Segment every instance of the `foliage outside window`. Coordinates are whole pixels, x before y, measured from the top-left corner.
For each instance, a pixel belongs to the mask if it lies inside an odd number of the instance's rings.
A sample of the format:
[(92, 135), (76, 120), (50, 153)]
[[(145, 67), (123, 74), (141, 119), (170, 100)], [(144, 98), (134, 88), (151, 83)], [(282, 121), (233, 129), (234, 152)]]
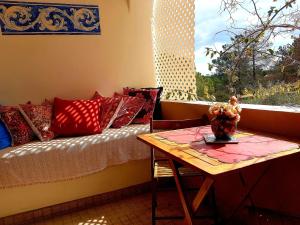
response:
[[(195, 96), (191, 95), (189, 100), (201, 100), (226, 101), (230, 95), (237, 95), (242, 103), (260, 104), (269, 105), (285, 105), (300, 106), (300, 14), (298, 0), (219, 0), (219, 13), (227, 15), (229, 21), (224, 21), (224, 27), (215, 34), (211, 39), (219, 36), (226, 37), (226, 42), (217, 47), (213, 46), (207, 46), (205, 52), (195, 57), (205, 57), (211, 60), (207, 64), (208, 72), (196, 72), (196, 80), (197, 92)], [(251, 21), (247, 23), (242, 23), (236, 15), (240, 15), (251, 18)], [(290, 42), (280, 44), (278, 37), (289, 37)], [(197, 27), (197, 21), (195, 27), (196, 32), (200, 33), (199, 37), (201, 38), (202, 27)], [(198, 4), (203, 4), (204, 1), (196, 0), (196, 9)], [(177, 93), (181, 90), (175, 90)], [(169, 96), (173, 95), (169, 92)]]
[[(245, 103), (249, 103), (275, 105), (300, 105), (300, 72), (299, 68), (300, 54), (300, 38), (298, 37), (300, 16), (296, 0), (280, 1), (264, 1), (264, 4), (260, 1), (221, 0), (221, 10), (229, 15), (232, 23), (219, 33), (225, 33), (230, 37), (230, 41), (223, 45), (221, 49), (206, 48), (206, 56), (213, 58), (211, 62), (208, 66), (210, 70), (215, 69), (211, 76), (205, 77), (207, 85), (198, 86), (198, 93), (202, 90), (208, 89), (207, 96), (214, 95), (218, 101), (223, 101), (229, 95), (235, 94), (240, 96), (241, 101)], [(283, 34), (293, 36), (291, 43), (275, 48), (272, 42), (276, 41), (276, 37)], [(246, 16), (251, 16), (255, 19), (247, 25), (241, 25), (235, 20), (234, 13), (240, 11)], [(197, 73), (197, 80), (203, 79), (203, 75)]]

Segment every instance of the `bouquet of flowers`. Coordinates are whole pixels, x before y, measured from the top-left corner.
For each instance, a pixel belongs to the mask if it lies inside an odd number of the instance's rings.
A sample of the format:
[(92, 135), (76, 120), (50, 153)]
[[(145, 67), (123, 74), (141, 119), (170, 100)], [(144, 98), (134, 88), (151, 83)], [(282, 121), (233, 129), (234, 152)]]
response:
[(211, 127), (216, 139), (229, 140), (230, 140), (232, 135), (236, 132), (237, 124), (240, 120), (241, 107), (238, 105), (238, 101), (236, 97), (232, 96), (229, 101), (228, 103), (217, 103), (213, 104), (209, 109), (209, 113), (214, 117), (211, 120)]

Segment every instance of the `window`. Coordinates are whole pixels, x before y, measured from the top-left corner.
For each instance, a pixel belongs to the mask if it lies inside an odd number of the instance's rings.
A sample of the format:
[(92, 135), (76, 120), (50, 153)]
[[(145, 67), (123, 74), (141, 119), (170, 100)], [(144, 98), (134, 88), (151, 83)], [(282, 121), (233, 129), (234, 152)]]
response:
[[(241, 102), (246, 103), (269, 105), (275, 105), (300, 106), (300, 45), (299, 26), (297, 22), (300, 16), (298, 8), (299, 4), (286, 5), (281, 12), (277, 12), (288, 2), (294, 1), (242, 1), (234, 7), (228, 5), (224, 12), (225, 3), (232, 3), (238, 1), (228, 0), (216, 0), (213, 5), (210, 0), (195, 0), (195, 55), (197, 95), (199, 99), (207, 100), (226, 101), (230, 95), (238, 95)], [(262, 24), (266, 24), (271, 20), (274, 15), (275, 19), (269, 23), (270, 28), (263, 31), (256, 41), (252, 41), (259, 33), (259, 29), (262, 29)], [(231, 10), (229, 15), (227, 10)]]

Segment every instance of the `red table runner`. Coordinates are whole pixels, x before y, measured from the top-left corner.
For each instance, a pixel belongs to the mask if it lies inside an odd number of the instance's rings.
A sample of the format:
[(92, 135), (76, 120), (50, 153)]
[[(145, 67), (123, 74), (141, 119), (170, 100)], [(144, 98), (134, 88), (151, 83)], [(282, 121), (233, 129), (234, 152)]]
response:
[(206, 134), (212, 134), (210, 126), (206, 126), (204, 127), (199, 127), (177, 130), (168, 131), (159, 133), (157, 136), (179, 144), (188, 144), (193, 149), (210, 157), (217, 159), (222, 162), (229, 163), (235, 163), (239, 162), (243, 160), (247, 160), (258, 157), (264, 157), (276, 153), (293, 149), (299, 148), (299, 144), (295, 143), (261, 135), (242, 132), (237, 132), (236, 137), (240, 142), (237, 144), (209, 144), (209, 145), (204, 142), (203, 137)]

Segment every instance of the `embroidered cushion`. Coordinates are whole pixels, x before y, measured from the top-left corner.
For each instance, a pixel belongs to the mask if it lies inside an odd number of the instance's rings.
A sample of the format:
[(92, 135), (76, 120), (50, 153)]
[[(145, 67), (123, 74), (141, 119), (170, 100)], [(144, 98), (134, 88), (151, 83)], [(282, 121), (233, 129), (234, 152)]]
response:
[(11, 146), (11, 138), (9, 133), (4, 123), (0, 120), (0, 150), (8, 147)]
[(155, 104), (155, 108), (153, 114), (153, 119), (156, 120), (161, 120), (162, 118), (162, 117), (161, 100), (160, 102), (161, 98), (161, 96), (163, 92), (163, 87), (159, 87), (157, 88), (143, 88), (141, 89), (150, 90), (156, 90), (158, 91), (156, 100)]
[(122, 97), (117, 97), (119, 96), (113, 97), (105, 97), (101, 96), (98, 92), (95, 92), (93, 99), (101, 98), (101, 104), (100, 121), (100, 125), (103, 130), (107, 129), (111, 126), (113, 122), (116, 118), (120, 110), (123, 103)]
[(121, 128), (121, 127), (129, 125), (142, 108), (145, 103), (145, 101), (143, 98), (128, 96), (123, 96), (116, 93), (115, 94), (116, 98), (117, 96), (122, 97), (123, 101), (123, 103), (120, 109), (116, 118), (113, 122), (112, 127), (115, 128)]
[(12, 146), (16, 146), (24, 144), (34, 140), (35, 136), (35, 135), (31, 128), (24, 118), (20, 112), (17, 107), (4, 106), (0, 106), (0, 113), (2, 121), (4, 122), (10, 134), (12, 141)]
[(21, 104), (19, 105), (19, 109), (22, 114), (34, 132), (41, 141), (48, 141), (54, 138), (54, 132), (50, 130), (52, 115), (52, 104), (46, 103), (46, 102), (42, 104), (44, 105), (39, 105), (27, 104), (23, 105)]
[(140, 111), (135, 118), (134, 117), (133, 123), (138, 123), (145, 124), (150, 123), (150, 121), (153, 115), (154, 110), (157, 97), (158, 91), (157, 89), (146, 90), (144, 89), (124, 88), (123, 90), (123, 94), (126, 95), (133, 96), (137, 97), (142, 98), (145, 100), (145, 103)]
[(62, 136), (71, 136), (88, 135), (100, 133), (102, 132), (100, 125), (99, 118), (101, 103), (101, 99), (87, 100), (64, 100), (59, 98), (55, 98), (53, 106), (53, 120), (51, 126), (51, 130), (56, 134)]

